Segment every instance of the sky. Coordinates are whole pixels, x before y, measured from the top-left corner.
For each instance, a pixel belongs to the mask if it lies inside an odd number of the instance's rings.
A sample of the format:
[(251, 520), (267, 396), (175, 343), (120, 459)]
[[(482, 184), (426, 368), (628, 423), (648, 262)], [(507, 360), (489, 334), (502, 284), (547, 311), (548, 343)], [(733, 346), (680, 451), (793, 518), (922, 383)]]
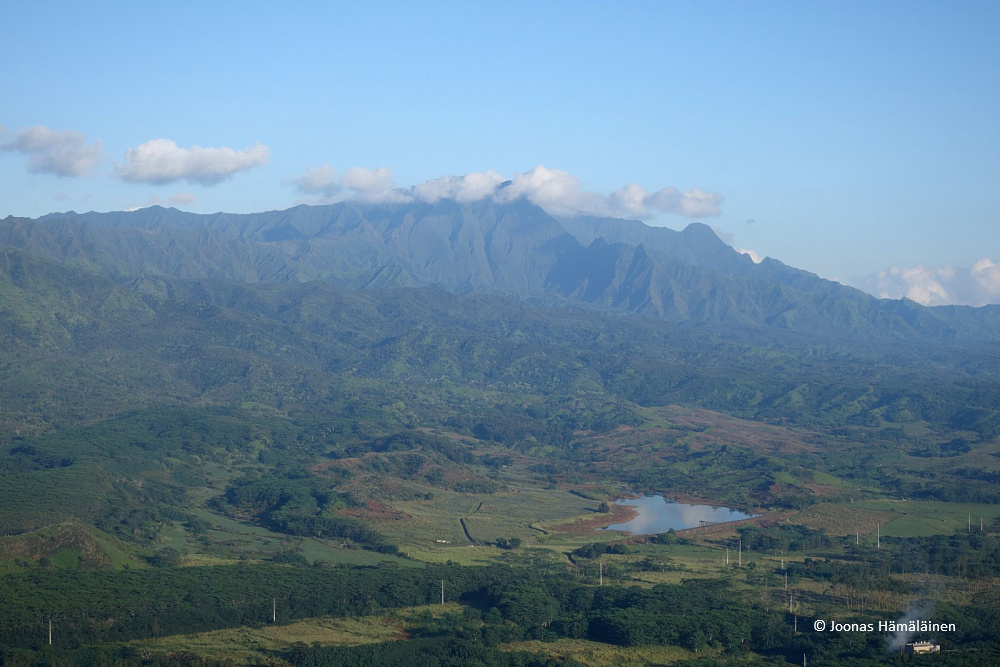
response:
[(91, 3), (11, 0), (0, 4), (0, 215), (35, 217), (57, 211), (122, 210), (157, 204), (195, 212), (252, 212), (350, 199), (393, 201), (499, 197), (498, 182), (513, 181), (501, 196), (523, 195), (554, 214), (593, 213), (631, 218), (674, 229), (703, 221), (735, 248), (757, 259), (769, 257), (887, 298), (907, 297), (926, 305), (1000, 303), (1000, 3), (993, 1), (680, 2), (334, 3), (317, 2)]

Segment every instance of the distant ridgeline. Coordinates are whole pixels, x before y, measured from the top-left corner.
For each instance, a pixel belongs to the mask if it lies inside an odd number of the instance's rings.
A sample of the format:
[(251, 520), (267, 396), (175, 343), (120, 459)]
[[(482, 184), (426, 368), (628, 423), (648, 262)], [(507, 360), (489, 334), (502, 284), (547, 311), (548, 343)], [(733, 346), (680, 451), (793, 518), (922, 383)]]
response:
[(156, 276), (190, 279), (225, 278), (251, 284), (326, 281), (347, 288), (432, 286), (458, 293), (501, 293), (536, 303), (568, 303), (631, 312), (676, 322), (759, 327), (849, 337), (950, 340), (996, 339), (1000, 334), (1000, 308), (922, 307), (912, 301), (885, 301), (768, 258), (759, 264), (722, 242), (708, 226), (696, 222), (680, 232), (628, 220), (588, 217), (554, 217), (527, 201), (459, 203), (443, 199), (433, 204), (370, 205), (351, 202), (242, 215), (226, 214), (197, 215), (156, 206), (129, 212), (51, 214), (35, 220), (8, 218), (0, 222), (0, 245), (114, 278)]

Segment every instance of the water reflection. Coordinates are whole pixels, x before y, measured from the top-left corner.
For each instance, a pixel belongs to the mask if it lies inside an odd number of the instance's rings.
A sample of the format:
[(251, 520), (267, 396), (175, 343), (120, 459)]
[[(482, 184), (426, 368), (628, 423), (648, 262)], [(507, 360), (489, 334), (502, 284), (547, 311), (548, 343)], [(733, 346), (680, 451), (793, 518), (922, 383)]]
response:
[(638, 510), (638, 516), (628, 522), (610, 525), (600, 530), (614, 530), (625, 531), (635, 535), (655, 534), (668, 532), (671, 528), (678, 530), (709, 524), (728, 522), (759, 516), (745, 513), (723, 507), (718, 507), (669, 502), (661, 496), (648, 496), (640, 498), (616, 501), (616, 504), (627, 505)]

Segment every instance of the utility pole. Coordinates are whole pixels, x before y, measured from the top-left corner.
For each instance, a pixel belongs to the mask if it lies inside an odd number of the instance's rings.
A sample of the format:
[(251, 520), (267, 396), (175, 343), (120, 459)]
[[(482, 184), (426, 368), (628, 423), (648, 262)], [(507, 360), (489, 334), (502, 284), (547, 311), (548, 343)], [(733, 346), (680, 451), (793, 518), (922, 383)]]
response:
[(727, 546), (726, 551), (726, 565), (728, 568), (729, 562), (729, 552), (730, 550)]
[(52, 621), (50, 617), (48, 625), (48, 643), (51, 647), (52, 643)]
[(739, 554), (738, 559), (739, 557), (739, 564), (738, 562), (739, 567), (742, 567), (742, 540), (740, 540), (739, 543)]
[(784, 576), (784, 586), (787, 591), (788, 588), (788, 575), (787, 571), (785, 571)]
[(603, 587), (603, 561), (599, 561), (599, 585)]
[(445, 583), (443, 578), (441, 581), (441, 605), (445, 605)]
[(272, 622), (276, 624), (276, 598), (272, 598)]
[(880, 549), (880, 524), (877, 524), (877, 549)]

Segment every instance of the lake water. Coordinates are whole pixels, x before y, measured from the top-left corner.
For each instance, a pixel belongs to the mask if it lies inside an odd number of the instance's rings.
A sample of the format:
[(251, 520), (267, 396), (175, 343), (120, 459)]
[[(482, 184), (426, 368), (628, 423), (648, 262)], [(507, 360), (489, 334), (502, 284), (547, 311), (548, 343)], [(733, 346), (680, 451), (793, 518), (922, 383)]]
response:
[(661, 496), (646, 496), (646, 497), (616, 501), (616, 504), (625, 505), (635, 508), (638, 512), (638, 516), (628, 522), (610, 525), (600, 530), (612, 530), (625, 531), (635, 535), (655, 534), (668, 532), (671, 528), (678, 530), (696, 527), (710, 523), (721, 523), (756, 517), (760, 515), (746, 514), (729, 508), (669, 502)]

